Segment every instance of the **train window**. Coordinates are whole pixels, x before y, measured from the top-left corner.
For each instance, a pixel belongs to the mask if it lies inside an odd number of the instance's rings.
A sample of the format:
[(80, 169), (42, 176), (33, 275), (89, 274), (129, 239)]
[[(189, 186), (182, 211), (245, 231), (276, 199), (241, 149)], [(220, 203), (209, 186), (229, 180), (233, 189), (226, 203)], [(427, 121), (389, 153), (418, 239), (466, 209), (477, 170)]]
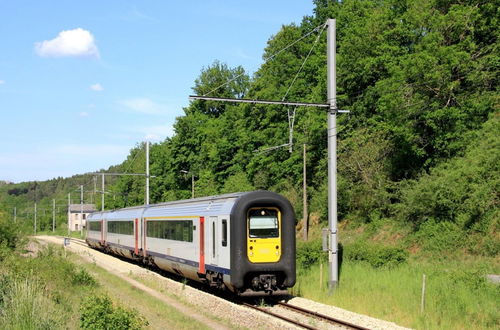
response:
[(125, 235), (133, 235), (134, 231), (134, 226), (133, 221), (108, 221), (108, 233), (113, 233)]
[(89, 221), (88, 231), (101, 231), (101, 222), (99, 221)]
[(228, 220), (224, 219), (222, 221), (222, 246), (227, 246), (227, 221)]
[(278, 214), (277, 210), (271, 209), (267, 209), (259, 208), (257, 209), (253, 209), (249, 211), (249, 217), (248, 221), (249, 229), (249, 238), (268, 238), (279, 237), (279, 229)]
[(193, 220), (160, 220), (158, 221), (147, 221), (147, 237), (154, 238), (174, 240), (181, 241), (189, 242), (193, 242)]

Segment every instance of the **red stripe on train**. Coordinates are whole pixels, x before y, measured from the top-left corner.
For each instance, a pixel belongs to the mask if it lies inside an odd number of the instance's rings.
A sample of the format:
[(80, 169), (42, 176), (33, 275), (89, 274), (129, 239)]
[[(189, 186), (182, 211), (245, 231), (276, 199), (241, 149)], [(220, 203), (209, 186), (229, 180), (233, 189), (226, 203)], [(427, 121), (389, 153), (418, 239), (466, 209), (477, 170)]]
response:
[(136, 217), (135, 222), (135, 251), (134, 251), (137, 256), (138, 254), (138, 220)]
[(200, 254), (199, 269), (199, 273), (204, 274), (205, 272), (205, 263), (204, 244), (204, 217), (200, 217)]

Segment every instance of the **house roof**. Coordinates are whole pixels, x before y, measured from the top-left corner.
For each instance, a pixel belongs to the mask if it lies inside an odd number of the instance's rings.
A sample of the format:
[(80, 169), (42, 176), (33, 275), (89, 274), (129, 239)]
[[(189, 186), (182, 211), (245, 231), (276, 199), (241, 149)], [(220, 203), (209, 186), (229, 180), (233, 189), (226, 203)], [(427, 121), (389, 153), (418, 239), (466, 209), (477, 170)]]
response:
[(70, 213), (79, 213), (83, 211), (83, 213), (89, 213), (94, 212), (96, 211), (95, 204), (70, 204), (69, 207)]

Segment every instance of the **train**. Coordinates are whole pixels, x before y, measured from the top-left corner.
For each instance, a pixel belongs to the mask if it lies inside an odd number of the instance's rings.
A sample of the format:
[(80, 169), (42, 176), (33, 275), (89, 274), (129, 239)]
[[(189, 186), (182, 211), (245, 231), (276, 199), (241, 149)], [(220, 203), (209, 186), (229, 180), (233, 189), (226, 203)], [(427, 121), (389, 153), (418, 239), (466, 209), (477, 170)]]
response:
[(260, 295), (283, 294), (296, 283), (295, 213), (290, 203), (284, 196), (268, 191), (250, 191), (161, 203), (93, 213), (86, 218), (86, 242), (90, 247), (150, 265), (191, 280), (203, 283), (210, 287), (228, 290), (239, 295)]

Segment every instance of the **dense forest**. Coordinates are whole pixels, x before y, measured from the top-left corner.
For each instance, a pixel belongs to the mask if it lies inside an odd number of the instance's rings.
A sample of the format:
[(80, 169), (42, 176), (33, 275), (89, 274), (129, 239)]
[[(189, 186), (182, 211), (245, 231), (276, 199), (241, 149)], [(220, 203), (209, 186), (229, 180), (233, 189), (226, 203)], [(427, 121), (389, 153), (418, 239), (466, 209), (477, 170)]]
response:
[[(411, 241), (423, 248), (447, 250), (466, 248), (469, 253), (497, 256), (500, 248), (499, 219), (500, 154), (498, 96), (499, 59), (498, 38), (499, 1), (395, 0), (315, 0), (314, 14), (304, 17), (301, 23), (285, 25), (269, 39), (263, 55), (264, 62), (254, 74), (249, 74), (241, 67), (230, 67), (219, 60), (203, 68), (193, 87), (193, 94), (222, 97), (326, 103), (326, 33), (324, 26), (327, 18), (337, 18), (337, 100), (339, 109), (349, 110), (350, 114), (338, 115), (338, 162), (339, 220), (342, 226), (359, 226), (385, 224), (404, 229)], [(302, 216), (302, 180), (303, 144), (307, 146), (307, 173), (309, 212), (313, 225), (324, 226), (327, 221), (327, 164), (326, 111), (313, 108), (228, 103), (196, 100), (183, 109), (186, 115), (176, 118), (174, 136), (151, 146), (151, 203), (190, 198), (193, 175), (196, 197), (230, 192), (263, 189), (279, 192), (289, 198), (294, 205), (299, 223)], [(0, 201), (4, 212), (11, 214), (14, 206), (24, 210), (36, 200), (48, 206), (54, 197), (64, 203), (69, 192), (74, 192), (75, 202), (79, 202), (77, 185), (85, 185), (87, 202), (93, 195), (93, 177), (87, 174), (65, 179), (0, 185)], [(106, 208), (116, 208), (144, 203), (144, 179), (139, 177), (120, 177), (107, 180)], [(144, 144), (139, 143), (130, 153), (124, 162), (107, 170), (115, 172), (144, 172)], [(288, 142), (290, 121), (294, 124), (293, 146), (265, 150)]]

